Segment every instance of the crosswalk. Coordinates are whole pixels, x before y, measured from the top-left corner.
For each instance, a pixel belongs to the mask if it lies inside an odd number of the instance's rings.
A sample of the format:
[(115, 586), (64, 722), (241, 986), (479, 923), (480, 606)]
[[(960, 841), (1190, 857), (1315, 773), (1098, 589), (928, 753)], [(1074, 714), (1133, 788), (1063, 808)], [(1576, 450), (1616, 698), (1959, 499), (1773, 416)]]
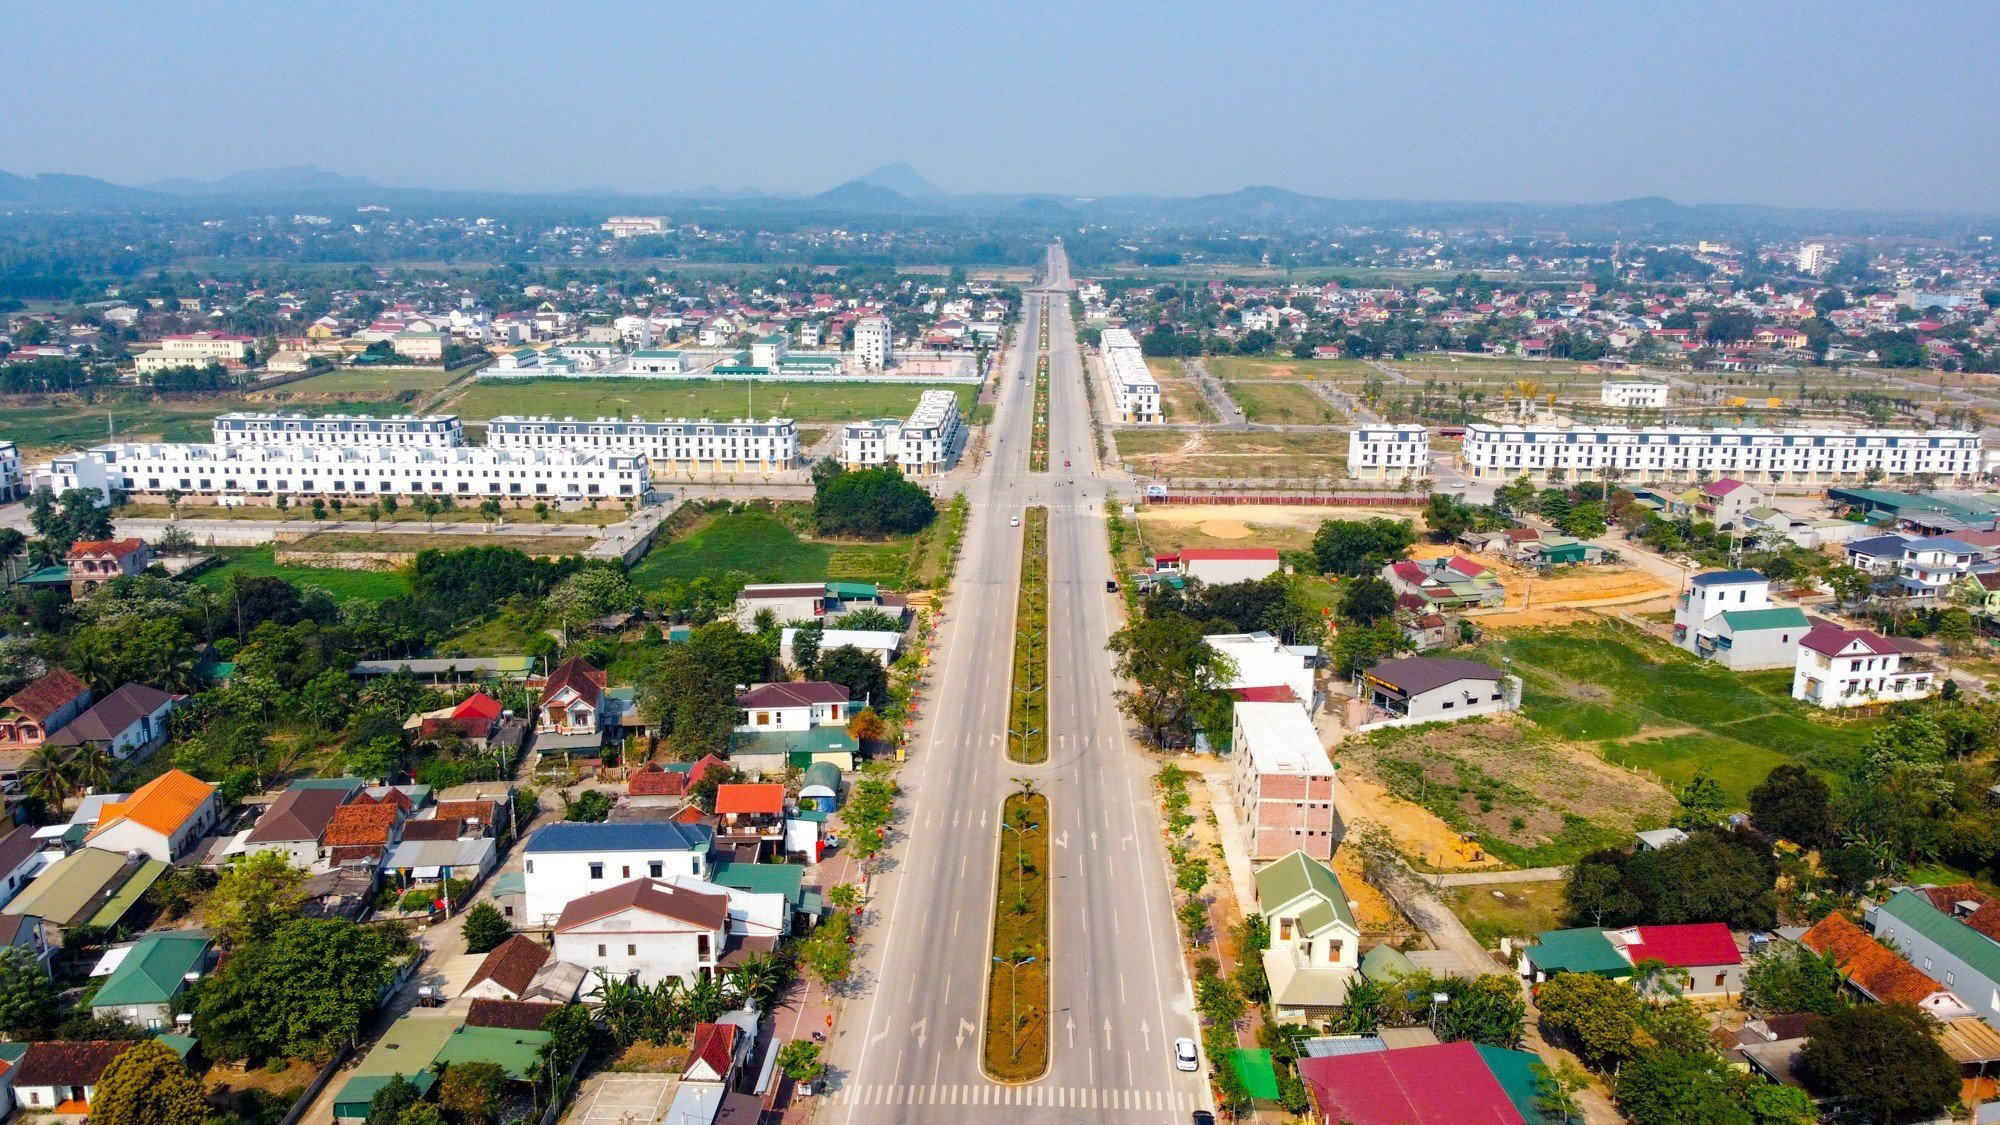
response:
[(893, 1084), (849, 1085), (833, 1092), (828, 1099), (835, 1104), (871, 1105), (1018, 1106), (1066, 1107), (1112, 1111), (1187, 1111), (1197, 1108), (1196, 1095), (1177, 1091), (1064, 1087), (1039, 1085), (1009, 1086), (990, 1084)]

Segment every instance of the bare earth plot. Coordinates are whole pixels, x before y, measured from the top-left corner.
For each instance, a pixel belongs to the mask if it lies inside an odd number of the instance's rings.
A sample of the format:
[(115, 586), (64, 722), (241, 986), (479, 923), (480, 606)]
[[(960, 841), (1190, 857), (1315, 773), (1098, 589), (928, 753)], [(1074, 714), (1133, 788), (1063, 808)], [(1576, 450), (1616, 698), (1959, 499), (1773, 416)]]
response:
[(1134, 471), (1158, 478), (1283, 480), (1303, 485), (1314, 481), (1329, 482), (1345, 474), (1345, 433), (1180, 432), (1120, 430), (1116, 434), (1119, 455)]
[(1176, 423), (1215, 423), (1218, 419), (1213, 409), (1185, 372), (1178, 360), (1154, 358), (1147, 360), (1148, 370), (1160, 385), (1165, 421)]

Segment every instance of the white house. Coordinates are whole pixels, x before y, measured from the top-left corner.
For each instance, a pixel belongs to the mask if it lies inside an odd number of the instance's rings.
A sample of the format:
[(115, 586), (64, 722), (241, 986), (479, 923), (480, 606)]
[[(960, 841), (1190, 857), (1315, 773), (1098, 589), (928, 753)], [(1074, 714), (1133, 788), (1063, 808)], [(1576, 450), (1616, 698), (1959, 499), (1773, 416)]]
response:
[(185, 854), (217, 825), (221, 807), (215, 787), (179, 770), (169, 770), (122, 799), (104, 804), (97, 825), (86, 838), (90, 846), (112, 852), (141, 853), (168, 864)]
[(1887, 637), (1865, 629), (1848, 629), (1820, 620), (1801, 639), (1797, 654), (1792, 696), (1825, 709), (1926, 698), (1936, 689), (1934, 671), (1922, 657), (1931, 650), (1911, 640)]
[(638, 374), (682, 375), (686, 370), (685, 354), (679, 350), (642, 348), (633, 352), (628, 356), (627, 371)]
[(1259, 580), (1278, 572), (1280, 565), (1278, 550), (1272, 548), (1190, 548), (1178, 551), (1178, 572), (1186, 578), (1198, 580), (1209, 586)]
[(607, 454), (642, 455), (657, 465), (676, 471), (710, 470), (715, 471), (780, 470), (796, 466), (799, 455), (797, 423), (787, 418), (714, 420), (680, 418), (659, 420), (601, 418), (591, 421), (552, 417), (506, 415), (488, 420), (486, 447), (513, 450), (562, 450)]
[(1325, 864), (1297, 850), (1256, 871), (1257, 909), (1267, 923), (1270, 941), (1262, 956), (1279, 1019), (1301, 1020), (1344, 1003), (1348, 984), (1359, 967), (1359, 931), (1344, 890), (1334, 872)]
[(733, 616), (738, 628), (748, 631), (756, 628), (756, 617), (768, 610), (777, 623), (810, 622), (826, 615), (827, 590), (824, 583), (773, 583), (745, 585), (739, 592), (733, 606)]
[(706, 883), (687, 885), (671, 881), (641, 878), (581, 896), (566, 905), (553, 926), (553, 952), (559, 960), (584, 967), (588, 976), (583, 992), (587, 996), (599, 991), (598, 974), (648, 986), (673, 977), (689, 983), (715, 975), (724, 951), (730, 927), (730, 897), (722, 889)]
[(779, 732), (802, 731), (825, 725), (844, 725), (850, 716), (850, 690), (844, 685), (815, 681), (756, 684), (735, 697), (740, 712), (736, 729), (741, 732)]
[(536, 730), (562, 734), (590, 734), (599, 730), (606, 684), (606, 674), (579, 658), (570, 658), (552, 670), (545, 681), (536, 712)]
[(127, 683), (100, 700), (49, 738), (50, 744), (67, 747), (95, 746), (104, 748), (116, 759), (123, 760), (148, 754), (164, 743), (168, 735), (167, 718), (177, 704), (174, 696), (146, 685)]
[(868, 316), (857, 321), (854, 326), (854, 341), (857, 366), (864, 371), (883, 371), (894, 364), (893, 333), (891, 322), (887, 318), (879, 316)]
[[(838, 647), (853, 647), (872, 655), (885, 667), (892, 663), (902, 644), (902, 634), (888, 631), (872, 630), (822, 629), (819, 652), (823, 655)], [(789, 667), (796, 668), (798, 663), (792, 647), (797, 629), (786, 628), (781, 631), (780, 659)]]
[(1669, 388), (1668, 384), (1644, 381), (1608, 381), (1600, 385), (1600, 405), (1622, 408), (1660, 409), (1667, 405)]
[(1795, 646), (1810, 627), (1802, 611), (1795, 607), (1775, 607), (1769, 596), (1769, 580), (1753, 569), (1710, 572), (1694, 576), (1677, 602), (1672, 633), (1675, 645), (1738, 670), (1786, 667), (1795, 664)]
[(1358, 676), (1359, 695), (1368, 708), (1367, 718), (1357, 729), (1447, 721), (1518, 709), (1521, 697), (1521, 679), (1479, 662), (1424, 656), (1412, 656), (1380, 662)]
[(1472, 478), (1546, 478), (1556, 469), (1577, 480), (1615, 470), (1627, 479), (1691, 479), (1704, 474), (1761, 482), (1819, 483), (1861, 478), (1874, 469), (1891, 478), (1924, 475), (1969, 482), (1983, 470), (1983, 437), (1968, 431), (1725, 428), (1520, 425), (1473, 424), (1467, 426), (1460, 459)]
[(633, 880), (668, 879), (682, 875), (707, 878), (713, 832), (708, 826), (649, 821), (645, 822), (555, 823), (542, 827), (526, 840), (524, 856), (524, 926), (537, 927), (551, 923), (575, 899)]
[(461, 419), (455, 414), (415, 416), (309, 415), (298, 413), (232, 412), (219, 415), (212, 421), (214, 445), (379, 445), (447, 448), (465, 445)]
[(1271, 634), (1260, 632), (1209, 635), (1203, 638), (1207, 646), (1231, 660), (1235, 673), (1221, 686), (1233, 690), (1256, 688), (1285, 687), (1302, 707), (1310, 713), (1315, 703), (1314, 666), (1306, 648), (1283, 645)]
[(1951, 537), (1927, 537), (1906, 542), (1897, 572), (1897, 591), (1907, 598), (1935, 601), (1946, 596), (1962, 576), (1970, 572), (1979, 556), (1977, 548)]
[(1138, 342), (1130, 331), (1122, 328), (1108, 328), (1102, 332), (1099, 346), (1106, 377), (1114, 391), (1120, 421), (1128, 423), (1148, 423), (1162, 421), (1160, 386), (1148, 369)]
[(943, 472), (948, 465), (962, 427), (957, 395), (949, 389), (924, 390), (915, 409), (906, 420), (886, 418), (849, 423), (843, 427), (840, 463), (849, 470), (896, 464), (906, 475), (927, 476)]
[(1422, 477), (1430, 471), (1429, 429), (1418, 424), (1397, 425), (1361, 426), (1349, 431), (1347, 462), (1349, 476), (1358, 479), (1379, 479), (1391, 477)]
[(1884, 577), (1899, 574), (1906, 548), (1913, 538), (1895, 533), (1847, 541), (1844, 546), (1843, 553), (1847, 564), (1870, 575)]

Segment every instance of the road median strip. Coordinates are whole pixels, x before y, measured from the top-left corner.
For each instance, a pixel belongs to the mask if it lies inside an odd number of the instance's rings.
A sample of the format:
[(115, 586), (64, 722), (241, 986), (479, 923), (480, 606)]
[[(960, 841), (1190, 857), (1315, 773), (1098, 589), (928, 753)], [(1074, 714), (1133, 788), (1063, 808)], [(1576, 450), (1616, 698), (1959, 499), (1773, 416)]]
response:
[(1021, 790), (1003, 802), (999, 854), (995, 875), (995, 904), (981, 1062), (988, 1076), (1000, 1082), (1025, 1082), (1041, 1077), (1048, 1069), (1050, 976), (1049, 937), (1049, 801), (1024, 782)]
[(1047, 508), (1029, 507), (1024, 514), (1020, 585), (1018, 592), (1006, 751), (1010, 760), (1030, 765), (1045, 762), (1048, 755), (1046, 677), (1048, 662)]

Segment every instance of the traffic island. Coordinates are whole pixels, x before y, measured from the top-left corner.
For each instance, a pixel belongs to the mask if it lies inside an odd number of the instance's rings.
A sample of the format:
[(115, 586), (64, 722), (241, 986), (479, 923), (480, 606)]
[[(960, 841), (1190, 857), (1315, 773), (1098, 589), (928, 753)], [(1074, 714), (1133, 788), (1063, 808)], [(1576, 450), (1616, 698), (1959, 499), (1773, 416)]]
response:
[(1021, 790), (1003, 803), (983, 1047), (983, 1066), (988, 1076), (999, 1082), (1025, 1082), (1041, 1077), (1048, 1069), (1050, 976), (1049, 939), (1049, 800), (1024, 781)]
[(1024, 512), (1021, 575), (1017, 604), (1006, 751), (1010, 760), (1025, 764), (1045, 763), (1048, 755), (1046, 681), (1048, 662), (1047, 508), (1037, 506)]

